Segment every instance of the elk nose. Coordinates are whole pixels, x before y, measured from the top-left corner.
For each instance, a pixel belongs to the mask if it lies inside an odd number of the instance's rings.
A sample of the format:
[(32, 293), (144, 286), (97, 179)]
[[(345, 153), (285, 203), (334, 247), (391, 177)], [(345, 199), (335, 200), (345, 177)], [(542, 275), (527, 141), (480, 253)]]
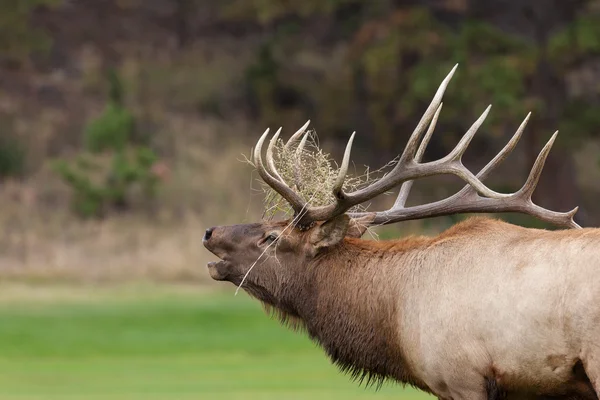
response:
[(206, 230), (203, 240), (205, 240), (205, 241), (210, 239), (212, 235), (214, 228), (215, 227), (211, 227)]

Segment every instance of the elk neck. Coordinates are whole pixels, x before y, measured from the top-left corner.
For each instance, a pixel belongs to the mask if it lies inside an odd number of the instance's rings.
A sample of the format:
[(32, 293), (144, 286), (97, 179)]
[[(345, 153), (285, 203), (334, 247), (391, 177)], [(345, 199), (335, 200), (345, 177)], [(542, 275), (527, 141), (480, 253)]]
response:
[(311, 338), (321, 345), (335, 364), (354, 378), (368, 383), (379, 384), (388, 378), (413, 385), (428, 390), (413, 377), (403, 361), (402, 340), (399, 336), (398, 324), (401, 316), (401, 294), (406, 281), (411, 279), (420, 248), (430, 243), (431, 238), (411, 238), (382, 242), (347, 238), (344, 242), (316, 258), (307, 268), (307, 277), (295, 298), (294, 308)]

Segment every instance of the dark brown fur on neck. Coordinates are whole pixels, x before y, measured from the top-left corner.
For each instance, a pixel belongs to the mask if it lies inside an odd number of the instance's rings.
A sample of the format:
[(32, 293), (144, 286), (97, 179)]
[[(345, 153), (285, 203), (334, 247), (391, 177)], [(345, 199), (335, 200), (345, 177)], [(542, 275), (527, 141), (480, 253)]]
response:
[(302, 329), (325, 350), (332, 362), (359, 382), (379, 387), (387, 379), (415, 386), (423, 390), (429, 391), (425, 384), (415, 379), (402, 361), (403, 357), (397, 334), (398, 309), (393, 306), (397, 289), (389, 278), (394, 275), (396, 282), (403, 272), (396, 270), (392, 276), (382, 263), (373, 263), (373, 256), (378, 254), (390, 256), (390, 250), (401, 257), (407, 252), (430, 242), (429, 238), (408, 238), (400, 241), (386, 242), (376, 242), (346, 238), (339, 248), (328, 249), (306, 268), (307, 279), (303, 285), (295, 285), (299, 290), (293, 293), (293, 311), (289, 312), (264, 303), (268, 311), (283, 323), (295, 329)]

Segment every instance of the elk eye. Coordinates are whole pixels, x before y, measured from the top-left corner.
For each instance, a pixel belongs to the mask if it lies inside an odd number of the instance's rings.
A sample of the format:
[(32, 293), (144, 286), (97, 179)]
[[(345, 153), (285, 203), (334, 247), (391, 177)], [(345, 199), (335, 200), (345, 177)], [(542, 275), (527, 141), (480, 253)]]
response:
[(271, 243), (277, 240), (278, 238), (277, 234), (273, 233), (271, 233), (265, 238), (265, 242), (270, 243)]

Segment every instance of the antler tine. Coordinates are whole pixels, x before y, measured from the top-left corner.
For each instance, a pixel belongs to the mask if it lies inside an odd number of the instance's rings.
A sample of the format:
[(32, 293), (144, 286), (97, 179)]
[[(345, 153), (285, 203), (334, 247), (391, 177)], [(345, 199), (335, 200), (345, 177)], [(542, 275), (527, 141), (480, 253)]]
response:
[(268, 134), (270, 129), (267, 128), (256, 144), (253, 156), (256, 168), (259, 174), (264, 181), (287, 201), (290, 203), (295, 212), (299, 212), (305, 207), (305, 203), (303, 199), (283, 182), (274, 177), (264, 166), (261, 153), (264, 142)]
[[(515, 133), (500, 152), (489, 162), (484, 166), (476, 176), (480, 181), (482, 181), (487, 178), (487, 177), (512, 151), (517, 145), (528, 122), (532, 112), (529, 112)], [(466, 185), (456, 194), (463, 194), (469, 192), (476, 192), (470, 185)]]
[(273, 150), (281, 132), (282, 128), (280, 127), (270, 141), (267, 150), (266, 156), (267, 164), (270, 170), (276, 178), (280, 180), (281, 182), (285, 182), (277, 170), (274, 160), (273, 155)]
[(262, 148), (262, 145), (271, 128), (267, 128), (263, 134), (262, 134), (253, 150), (253, 159), (254, 163), (258, 168), (258, 164), (262, 161), (260, 156)]
[(536, 159), (528, 177), (524, 185), (515, 195), (520, 197), (527, 206), (535, 211), (529, 213), (543, 220), (547, 220), (551, 222), (573, 228), (581, 228), (574, 220), (573, 218), (579, 208), (577, 207), (567, 213), (559, 213), (558, 217), (555, 212), (548, 210), (536, 205), (532, 201), (532, 197), (542, 172), (545, 162), (559, 132), (556, 131), (541, 151)]
[(489, 105), (479, 118), (475, 121), (469, 129), (463, 136), (459, 142), (455, 147), (446, 157), (447, 159), (455, 161), (460, 161), (463, 155), (471, 141), (474, 136), (487, 117), (491, 108), (491, 105)]
[(303, 137), (295, 152), (294, 169), (295, 187), (296, 185), (297, 190), (301, 190), (302, 184), (302, 180), (301, 173), (300, 164), (302, 160), (302, 153), (309, 135), (307, 131)]
[(401, 156), (397, 166), (414, 159), (414, 155), (418, 145), (421, 135), (423, 131), (437, 111), (442, 101), (443, 95), (459, 64), (456, 64), (442, 82), (435, 94), (434, 97), (411, 135), (408, 141), (404, 151)]
[[(426, 133), (421, 142), (414, 159), (415, 162), (420, 163), (421, 161), (427, 146), (435, 129), (436, 124), (443, 105), (441, 102), (434, 116)], [(400, 188), (398, 196), (394, 204), (394, 207), (404, 207), (413, 185), (414, 180), (408, 180), (403, 183)]]
[[(530, 202), (530, 204), (526, 207), (521, 208), (517, 207), (507, 211), (519, 212), (533, 216), (541, 220), (561, 227), (577, 229), (583, 228), (573, 220), (574, 217), (577, 212), (579, 207), (577, 207), (567, 212), (556, 212), (548, 210)], [(498, 211), (489, 211), (493, 213)]]
[(565, 213), (569, 220), (569, 222), (564, 226), (572, 228), (581, 229), (582, 227), (574, 221), (574, 217), (575, 215), (578, 211), (579, 207), (577, 205), (575, 208), (570, 211), (566, 213)]
[(304, 132), (307, 128), (310, 123), (309, 119), (298, 131), (294, 133), (286, 143), (284, 146), (284, 149), (289, 149), (298, 139)]
[(556, 138), (558, 134), (558, 131), (556, 131), (540, 152), (537, 157), (532, 168), (528, 177), (524, 185), (517, 193), (523, 196), (527, 200), (531, 200), (533, 193), (534, 192), (540, 177), (544, 165), (547, 157)]
[(343, 198), (343, 185), (346, 177), (349, 164), (350, 155), (353, 142), (356, 132), (353, 132), (347, 144), (344, 154), (342, 163), (338, 173), (338, 175), (333, 187), (333, 193), (336, 198)]
[(427, 146), (431, 138), (436, 126), (438, 118), (443, 106), (441, 102), (438, 108), (424, 137), (418, 149), (414, 159), (417, 163), (421, 162), (425, 152)]
[(482, 181), (493, 171), (495, 167), (501, 163), (512, 151), (516, 146), (519, 141), (531, 115), (531, 111), (526, 117), (517, 130), (513, 136), (501, 151), (483, 168), (480, 171), (477, 175), (477, 178)]
[(553, 220), (556, 218), (555, 212), (545, 209), (532, 203), (532, 197), (542, 172), (545, 162), (558, 134), (558, 131), (556, 131), (541, 151), (536, 159), (528, 177), (524, 185), (515, 195), (523, 198), (528, 205), (535, 207), (536, 214), (534, 215), (541, 219), (552, 218), (553, 223), (560, 223), (568, 227), (575, 228), (582, 228), (572, 219), (578, 210), (578, 206), (566, 213), (559, 213), (561, 218), (557, 221)]
[(306, 133), (305, 133), (297, 148), (295, 153), (297, 158), (298, 157), (301, 156), (302, 152), (303, 151), (307, 141), (309, 134), (308, 136), (308, 132)]

